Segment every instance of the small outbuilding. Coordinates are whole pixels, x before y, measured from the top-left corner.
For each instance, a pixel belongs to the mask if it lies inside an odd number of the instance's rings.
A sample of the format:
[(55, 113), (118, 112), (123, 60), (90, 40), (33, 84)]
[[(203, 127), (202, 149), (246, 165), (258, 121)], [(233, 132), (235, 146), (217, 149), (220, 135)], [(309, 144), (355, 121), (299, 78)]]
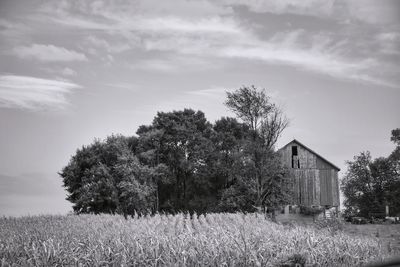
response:
[(292, 189), (292, 202), (290, 206), (285, 207), (285, 213), (298, 211), (298, 207), (315, 207), (328, 209), (335, 208), (337, 212), (340, 205), (339, 192), (338, 173), (340, 169), (332, 163), (295, 139), (279, 150), (282, 162), (289, 170), (290, 186)]

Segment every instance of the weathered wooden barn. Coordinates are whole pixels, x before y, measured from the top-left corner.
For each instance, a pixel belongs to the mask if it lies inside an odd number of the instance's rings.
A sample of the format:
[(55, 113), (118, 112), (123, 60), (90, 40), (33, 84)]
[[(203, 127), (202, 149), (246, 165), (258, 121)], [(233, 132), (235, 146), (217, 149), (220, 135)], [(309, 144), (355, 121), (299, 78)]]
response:
[[(289, 170), (290, 179), (293, 196), (291, 206), (319, 207), (323, 207), (328, 209), (333, 207), (338, 208), (340, 204), (339, 197), (338, 172), (341, 170), (336, 166), (312, 150), (295, 139), (279, 150), (283, 163)], [(285, 208), (285, 213), (287, 212)]]

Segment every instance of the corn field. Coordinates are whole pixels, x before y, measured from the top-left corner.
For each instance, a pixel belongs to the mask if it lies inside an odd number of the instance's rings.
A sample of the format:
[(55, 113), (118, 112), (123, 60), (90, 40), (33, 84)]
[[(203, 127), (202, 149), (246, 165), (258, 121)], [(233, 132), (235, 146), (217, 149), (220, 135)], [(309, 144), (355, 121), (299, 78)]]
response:
[(125, 219), (121, 216), (105, 215), (38, 216), (15, 218), (0, 218), (0, 258), (1, 266), (117, 266), (284, 266), (289, 262), (302, 261), (313, 266), (345, 266), (362, 265), (368, 262), (380, 260), (388, 256), (384, 248), (377, 239), (349, 235), (339, 231), (329, 231), (329, 229), (318, 229), (311, 226), (283, 225), (270, 222), (260, 214), (212, 214), (191, 217), (185, 214), (169, 215), (159, 215)]

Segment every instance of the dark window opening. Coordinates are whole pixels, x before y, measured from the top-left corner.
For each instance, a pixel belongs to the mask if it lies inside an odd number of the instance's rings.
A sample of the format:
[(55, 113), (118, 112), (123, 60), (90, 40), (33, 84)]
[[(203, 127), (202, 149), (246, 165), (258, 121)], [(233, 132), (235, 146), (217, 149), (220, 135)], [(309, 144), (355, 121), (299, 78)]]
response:
[(292, 168), (300, 168), (300, 163), (298, 157), (298, 150), (297, 146), (292, 146)]
[(293, 156), (297, 156), (298, 154), (297, 146), (292, 146), (292, 154)]

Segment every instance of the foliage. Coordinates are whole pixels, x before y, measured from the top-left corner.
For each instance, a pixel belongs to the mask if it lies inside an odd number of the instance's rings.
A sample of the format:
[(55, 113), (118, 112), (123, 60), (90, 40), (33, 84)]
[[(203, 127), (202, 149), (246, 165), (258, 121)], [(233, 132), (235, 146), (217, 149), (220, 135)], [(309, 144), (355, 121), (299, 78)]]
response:
[(190, 109), (168, 112), (158, 112), (150, 125), (141, 125), (136, 132), (137, 136), (129, 137), (111, 135), (103, 141), (95, 140), (91, 145), (79, 148), (66, 167), (61, 170), (60, 175), (69, 194), (67, 199), (72, 202), (75, 213), (118, 213), (126, 215), (161, 212), (173, 213), (183, 211), (202, 213), (216, 211), (228, 212), (245, 211), (253, 211), (257, 205), (268, 206), (272, 209), (286, 202), (288, 198), (288, 187), (285, 178), (285, 171), (274, 148), (276, 140), (287, 125), (287, 121), (278, 107), (272, 103), (264, 90), (259, 91), (254, 87), (248, 88), (244, 87), (233, 93), (228, 93), (227, 105), (244, 121), (224, 117), (212, 124), (208, 122), (203, 112)]
[(253, 214), (211, 214), (191, 217), (181, 213), (176, 215), (163, 215), (145, 216), (125, 219), (121, 216), (101, 214), (95, 215), (42, 216), (15, 218), (0, 218), (0, 260), (3, 266), (205, 266), (278, 266), (284, 263), (301, 262), (316, 266), (360, 266), (372, 261), (379, 261), (390, 256), (386, 248), (374, 237), (350, 235), (340, 231), (332, 235), (326, 228), (318, 229), (310, 227), (295, 226), (289, 229), (285, 226), (273, 223)]
[(341, 188), (344, 194), (345, 198), (344, 204), (347, 210), (345, 213), (367, 217), (369, 212), (385, 212), (385, 206), (388, 205), (391, 213), (396, 214), (400, 212), (399, 206), (400, 204), (400, 174), (398, 170), (399, 162), (396, 158), (395, 154), (399, 147), (398, 129), (392, 131), (392, 139), (397, 145), (395, 151), (387, 158), (382, 157), (373, 159), (368, 151), (360, 154), (354, 157), (354, 161), (347, 161), (348, 169), (341, 183)]
[(400, 175), (400, 128), (399, 128), (392, 130), (392, 132), (391, 141), (395, 143), (396, 147), (389, 157), (390, 161), (391, 159), (393, 163), (396, 167), (397, 174)]
[[(182, 111), (164, 112), (159, 112), (153, 121), (152, 125), (140, 127), (138, 131), (140, 146), (142, 147), (141, 158), (148, 157), (142, 163), (156, 162), (155, 164), (163, 164), (168, 168), (167, 177), (163, 177), (163, 180), (158, 182), (159, 190), (160, 207), (167, 209), (171, 208), (175, 210), (202, 210), (216, 201), (206, 201), (210, 194), (213, 190), (212, 178), (209, 172), (208, 166), (212, 160), (214, 147), (210, 139), (212, 130), (212, 126), (206, 119), (204, 115), (200, 110), (196, 112), (190, 109), (186, 109)], [(148, 136), (154, 136), (150, 139)]]
[(153, 204), (152, 192), (154, 189), (150, 177), (154, 176), (157, 170), (141, 165), (129, 146), (130, 139), (122, 136), (116, 136), (112, 135), (103, 142), (96, 140), (90, 145), (77, 150), (76, 154), (71, 159), (69, 163), (59, 174), (63, 178), (64, 186), (69, 193), (67, 199), (73, 203), (73, 208), (76, 213), (113, 213), (132, 214), (135, 212), (143, 212), (150, 209)]
[(288, 121), (279, 108), (273, 103), (267, 95), (265, 90), (259, 90), (253, 86), (248, 87), (243, 87), (231, 93), (227, 92), (227, 101), (224, 103), (249, 127), (250, 131), (244, 144), (242, 157), (249, 160), (246, 171), (247, 175), (246, 179), (246, 183), (250, 186), (250, 190), (254, 196), (254, 205), (264, 207), (266, 206), (272, 209), (289, 201), (288, 184), (285, 180), (285, 171), (278, 157), (273, 149), (276, 142), (282, 132), (288, 125)]

